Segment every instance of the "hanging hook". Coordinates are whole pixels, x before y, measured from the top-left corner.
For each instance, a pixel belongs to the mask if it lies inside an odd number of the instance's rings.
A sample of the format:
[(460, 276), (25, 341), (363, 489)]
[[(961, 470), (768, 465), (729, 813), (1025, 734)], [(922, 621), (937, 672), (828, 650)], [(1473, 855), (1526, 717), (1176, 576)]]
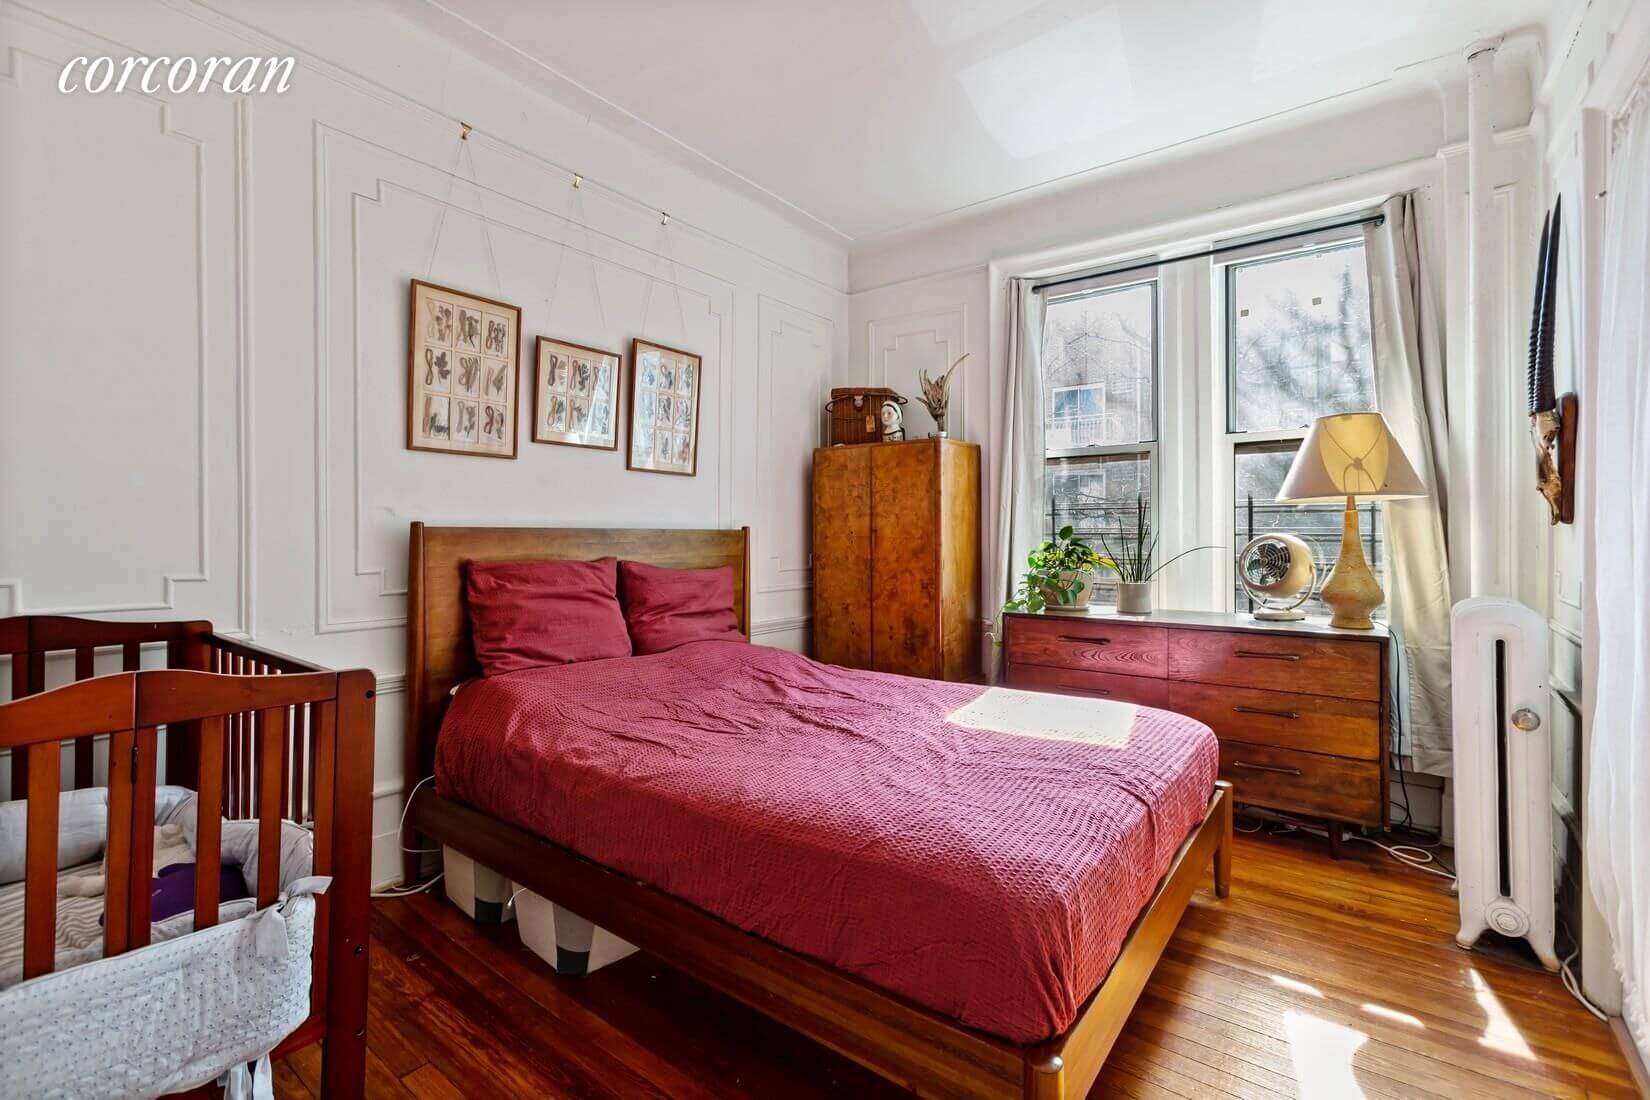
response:
[(461, 121), (461, 140), (467, 140), (472, 131), (472, 127), (470, 124)]
[(670, 218), (669, 212), (661, 212), (661, 226), (668, 226)]
[(574, 173), (572, 177), (572, 184), (573, 188), (578, 189), (582, 186), (583, 176), (578, 173)]

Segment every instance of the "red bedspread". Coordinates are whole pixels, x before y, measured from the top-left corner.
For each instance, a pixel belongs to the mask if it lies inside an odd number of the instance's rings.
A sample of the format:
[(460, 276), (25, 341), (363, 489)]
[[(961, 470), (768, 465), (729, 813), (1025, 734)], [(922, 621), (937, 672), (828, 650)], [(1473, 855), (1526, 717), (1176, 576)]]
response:
[(1026, 1044), (1063, 1032), (1110, 968), (1125, 935), (1210, 799), (1217, 770), (1217, 743), (1206, 726), (1180, 715), (1141, 707), (1122, 746), (982, 731), (948, 723), (947, 715), (980, 696), (984, 688), (837, 668), (777, 648), (709, 640), (659, 654), (526, 670), (472, 683), (456, 694), (439, 737), (437, 790), (688, 901), (732, 923), (989, 1032)]

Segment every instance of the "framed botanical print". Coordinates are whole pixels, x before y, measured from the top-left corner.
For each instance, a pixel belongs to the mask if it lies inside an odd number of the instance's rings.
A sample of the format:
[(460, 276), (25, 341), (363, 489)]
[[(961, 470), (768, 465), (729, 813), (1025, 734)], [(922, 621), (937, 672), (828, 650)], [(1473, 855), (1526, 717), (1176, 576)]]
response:
[(613, 450), (617, 449), (619, 377), (622, 363), (620, 354), (540, 336), (536, 340), (536, 378), (534, 395), (532, 440), (540, 442)]
[(414, 279), (411, 283), (411, 329), (409, 351), (407, 445), (409, 449), (515, 459), (516, 455), (520, 328), (519, 307)]
[(631, 361), (631, 393), (627, 469), (695, 476), (696, 470), (700, 399), (703, 381), (701, 356), (636, 338), (633, 342)]

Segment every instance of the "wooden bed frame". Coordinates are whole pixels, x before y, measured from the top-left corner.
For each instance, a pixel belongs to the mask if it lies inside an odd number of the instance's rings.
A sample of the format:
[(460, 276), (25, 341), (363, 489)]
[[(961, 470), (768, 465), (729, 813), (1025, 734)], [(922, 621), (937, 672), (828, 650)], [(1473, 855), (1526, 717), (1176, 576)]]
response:
[[(72, 744), (74, 789), (92, 788), (99, 741), (106, 741), (109, 812), (104, 951), (109, 956), (149, 945), (156, 780), (195, 789), (202, 805), (221, 804), (223, 818), (259, 821), (257, 908), (270, 906), (278, 895), (282, 818), (312, 826), (315, 873), (334, 880), (317, 902), (310, 1014), (274, 1052), (276, 1057), (318, 1041), (323, 1044), (322, 1085), (326, 1097), (361, 1098), (365, 1089), (367, 960), (375, 678), (366, 670), (336, 672), (213, 633), (209, 622), (112, 622), (53, 616), (0, 618), (0, 656), (11, 659), (11, 701), (0, 704), (0, 748), (10, 753), (12, 799), (26, 799), (23, 978), (50, 973), (55, 963), (60, 770), (64, 744)], [(219, 920), (219, 814), (198, 814), (195, 928), (207, 928)], [(73, 681), (47, 690), (48, 670), (72, 662)], [(167, 668), (142, 668), (146, 651), (163, 649)], [(165, 738), (164, 779), (156, 776), (162, 730)], [(218, 1091), (209, 1083), (182, 1095), (210, 1096)], [(99, 664), (119, 667), (99, 676)]]
[[(1221, 783), (1130, 932), (1107, 978), (1065, 1034), (1033, 1046), (1019, 1046), (977, 1030), (724, 922), (711, 914), (466, 805), (439, 797), (428, 786), (414, 795), (403, 847), (419, 849), (418, 836), (433, 838), (638, 946), (647, 952), (921, 1095), (999, 1100), (1065, 1100), (1086, 1095), (1205, 871), (1213, 863), (1216, 896), (1229, 893), (1233, 803), (1229, 785)], [(463, 564), (468, 560), (583, 559), (611, 556), (675, 568), (733, 567), (740, 629), (750, 633), (749, 530), (631, 530), (429, 527), (414, 521), (410, 530), (408, 708), (405, 774), (409, 786), (432, 774), (435, 741), (451, 687), (476, 674), (463, 598)], [(403, 868), (409, 884), (422, 874), (415, 855)]]

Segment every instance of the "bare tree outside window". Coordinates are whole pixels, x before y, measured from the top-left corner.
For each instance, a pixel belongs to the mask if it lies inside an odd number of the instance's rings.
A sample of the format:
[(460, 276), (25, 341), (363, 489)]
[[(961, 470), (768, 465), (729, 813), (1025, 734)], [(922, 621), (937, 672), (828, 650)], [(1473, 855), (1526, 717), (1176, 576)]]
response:
[[(1375, 409), (1369, 294), (1362, 242), (1355, 242), (1228, 267), (1228, 419), (1233, 451), (1235, 554), (1251, 537), (1270, 530), (1298, 534), (1313, 548), (1320, 584), (1335, 564), (1341, 539), (1342, 505), (1279, 505), (1275, 499), (1306, 429), (1319, 415)], [(1366, 504), (1359, 507), (1367, 558), (1378, 573), (1383, 567), (1384, 547), (1377, 505)], [(1248, 594), (1235, 583), (1236, 607), (1250, 610)], [(1325, 611), (1315, 596), (1305, 609), (1314, 614)]]

